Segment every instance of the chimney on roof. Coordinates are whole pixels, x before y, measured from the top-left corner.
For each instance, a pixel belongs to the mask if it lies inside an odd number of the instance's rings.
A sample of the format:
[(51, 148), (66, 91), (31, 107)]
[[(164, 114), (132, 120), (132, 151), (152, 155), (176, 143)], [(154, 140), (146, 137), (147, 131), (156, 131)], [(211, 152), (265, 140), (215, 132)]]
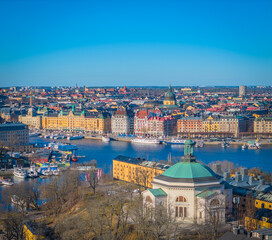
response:
[(253, 176), (249, 176), (249, 184), (252, 185), (254, 180), (254, 177)]
[(264, 179), (260, 179), (259, 181), (259, 185), (264, 185), (265, 183)]
[(241, 168), (240, 170), (243, 177), (248, 175), (248, 168)]
[(240, 172), (235, 172), (235, 181), (237, 182), (241, 182), (242, 180), (242, 174), (241, 176)]
[(218, 175), (222, 175), (222, 171), (221, 168), (222, 168), (220, 163), (213, 164), (213, 168), (212, 166), (214, 172), (218, 174)]
[(224, 172), (223, 175), (224, 180), (226, 181), (230, 179), (230, 173), (228, 172)]

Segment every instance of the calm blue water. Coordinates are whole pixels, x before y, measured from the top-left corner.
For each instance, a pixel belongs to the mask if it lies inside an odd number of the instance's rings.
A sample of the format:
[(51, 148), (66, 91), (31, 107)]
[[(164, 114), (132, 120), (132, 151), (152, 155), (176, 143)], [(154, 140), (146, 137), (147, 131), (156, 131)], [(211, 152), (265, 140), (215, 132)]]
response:
[[(141, 157), (152, 161), (167, 160), (168, 155), (171, 153), (172, 159), (178, 161), (183, 155), (184, 147), (181, 145), (151, 145), (133, 144), (126, 142), (111, 141), (110, 143), (104, 143), (98, 140), (83, 139), (85, 140), (75, 140), (70, 142), (78, 146), (78, 154), (87, 156), (85, 157), (87, 158), (79, 159), (79, 163), (89, 161), (94, 159), (97, 160), (98, 166), (103, 168), (107, 173), (112, 165), (112, 159), (119, 155), (122, 155), (134, 157)], [(211, 162), (227, 160), (233, 162), (235, 167), (237, 165), (250, 168), (256, 167), (260, 167), (262, 170), (272, 172), (272, 147), (264, 147), (260, 150), (242, 150), (240, 146), (232, 146), (228, 148), (222, 148), (220, 146), (206, 146), (202, 148), (195, 148), (195, 154), (197, 159), (207, 164)]]
[[(171, 153), (172, 159), (175, 161), (179, 161), (183, 155), (184, 146), (180, 145), (151, 145), (133, 144), (126, 142), (111, 141), (110, 143), (104, 143), (99, 140), (83, 139), (85, 140), (75, 140), (70, 142), (78, 146), (78, 150), (77, 154), (86, 156), (86, 158), (79, 158), (79, 163), (88, 162), (92, 160), (96, 160), (99, 168), (100, 166), (104, 172), (109, 172), (112, 166), (112, 159), (119, 155), (122, 155), (134, 157), (139, 157), (154, 161), (167, 160), (169, 154)], [(264, 147), (260, 150), (243, 150), (238, 146), (232, 146), (228, 148), (222, 148), (220, 146), (206, 146), (202, 148), (195, 148), (195, 154), (198, 160), (208, 164), (215, 161), (220, 161), (227, 160), (233, 162), (235, 167), (237, 165), (250, 168), (259, 167), (264, 171), (272, 172), (272, 147)], [(1, 207), (1, 194), (2, 190), (9, 187), (5, 186), (0, 188), (0, 210), (3, 206), (3, 201)], [(39, 138), (31, 139), (31, 140), (40, 142), (45, 141), (50, 141)], [(46, 180), (37, 179), (35, 180), (31, 179), (28, 181), (48, 181)]]

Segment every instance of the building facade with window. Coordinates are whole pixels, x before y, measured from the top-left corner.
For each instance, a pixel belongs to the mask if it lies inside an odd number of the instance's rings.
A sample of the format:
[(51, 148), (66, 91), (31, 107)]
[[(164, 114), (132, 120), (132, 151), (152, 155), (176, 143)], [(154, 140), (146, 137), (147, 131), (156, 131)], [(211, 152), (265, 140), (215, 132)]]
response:
[(157, 204), (164, 205), (177, 222), (204, 224), (212, 218), (214, 218), (221, 223), (225, 223), (226, 202), (226, 195), (232, 194), (232, 189), (225, 189), (224, 185), (220, 183), (220, 177), (207, 166), (196, 161), (196, 158), (193, 154), (193, 147), (194, 143), (189, 138), (185, 144), (183, 161), (176, 164), (169, 168), (162, 174), (154, 178), (152, 185), (152, 189), (149, 189), (143, 192), (143, 201), (144, 207), (152, 207), (156, 208)]
[(112, 115), (111, 122), (112, 133), (117, 134), (132, 134), (134, 131), (134, 119), (133, 112), (122, 108), (123, 109), (119, 109)]
[(29, 129), (27, 125), (20, 123), (7, 123), (3, 124), (0, 124), (0, 141), (6, 144), (13, 144), (11, 145), (20, 144), (28, 144), (29, 142)]
[(256, 119), (255, 118), (254, 125), (254, 132), (257, 133), (272, 133), (272, 117), (260, 117)]

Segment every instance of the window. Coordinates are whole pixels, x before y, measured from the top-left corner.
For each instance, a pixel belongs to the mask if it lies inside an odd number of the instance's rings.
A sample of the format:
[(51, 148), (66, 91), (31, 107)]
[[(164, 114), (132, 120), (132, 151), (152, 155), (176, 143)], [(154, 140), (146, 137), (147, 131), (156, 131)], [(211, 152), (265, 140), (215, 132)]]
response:
[(220, 205), (220, 203), (218, 199), (213, 199), (210, 204), (210, 206), (216, 206)]
[(185, 197), (181, 196), (180, 196), (176, 198), (176, 202), (186, 202), (186, 201)]
[(176, 212), (175, 216), (177, 217), (181, 217), (186, 218), (187, 216), (187, 208), (185, 207), (176, 207)]
[(146, 202), (151, 203), (152, 203), (152, 200), (150, 196), (147, 196), (146, 198)]

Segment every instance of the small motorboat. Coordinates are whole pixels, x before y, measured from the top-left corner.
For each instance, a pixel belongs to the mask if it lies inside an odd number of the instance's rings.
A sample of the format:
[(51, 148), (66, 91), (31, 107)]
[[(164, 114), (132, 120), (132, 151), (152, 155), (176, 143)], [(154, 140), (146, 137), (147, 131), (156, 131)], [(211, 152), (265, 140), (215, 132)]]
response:
[(38, 177), (38, 172), (36, 170), (34, 165), (31, 165), (29, 170), (27, 172), (27, 177), (32, 178), (34, 178)]
[(102, 136), (102, 142), (110, 142), (110, 138), (107, 136)]
[(74, 155), (72, 155), (70, 160), (74, 162), (77, 162), (78, 160), (78, 158)]
[(6, 179), (2, 178), (0, 180), (0, 184), (6, 185), (7, 186), (11, 186), (15, 184), (9, 179)]

